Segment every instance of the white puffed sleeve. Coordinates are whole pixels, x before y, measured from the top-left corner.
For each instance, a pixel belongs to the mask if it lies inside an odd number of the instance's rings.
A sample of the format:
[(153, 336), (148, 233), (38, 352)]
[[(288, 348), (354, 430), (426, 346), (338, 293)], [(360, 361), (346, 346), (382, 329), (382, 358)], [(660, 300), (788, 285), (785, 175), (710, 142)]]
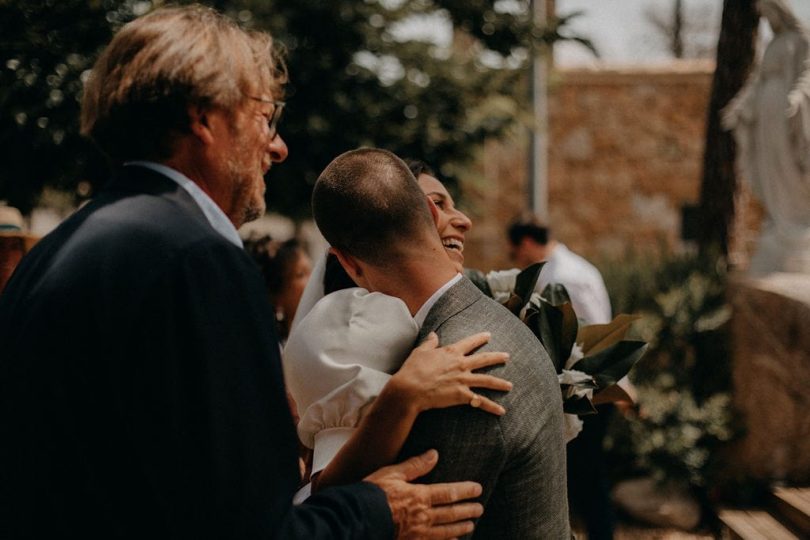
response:
[(313, 473), (322, 470), (349, 438), (370, 404), (377, 396), (392, 374), (399, 368), (413, 348), (419, 330), (406, 305), (400, 299), (356, 287), (332, 293), (319, 300), (293, 330), (284, 349), (283, 362), (286, 383), (300, 414), (298, 433), (303, 444), (314, 449)]

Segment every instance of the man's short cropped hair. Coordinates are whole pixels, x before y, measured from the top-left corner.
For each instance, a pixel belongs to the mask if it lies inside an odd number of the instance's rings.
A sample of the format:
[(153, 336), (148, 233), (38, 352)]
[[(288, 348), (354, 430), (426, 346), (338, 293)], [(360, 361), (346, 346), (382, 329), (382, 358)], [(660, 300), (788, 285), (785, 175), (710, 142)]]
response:
[(312, 205), (314, 218), (322, 234), (333, 247), (368, 263), (383, 266), (395, 265), (410, 249), (422, 249), (425, 231), (435, 231), (435, 226), (426, 198), (406, 164), (393, 153), (383, 150), (366, 148), (347, 152), (334, 159), (320, 175), (313, 190)]
[(550, 228), (542, 221), (535, 216), (531, 215), (516, 219), (509, 227), (507, 232), (510, 243), (515, 246), (521, 243), (522, 239), (527, 237), (541, 245), (546, 245), (551, 237)]
[(82, 103), (81, 132), (92, 139), (113, 162), (141, 159), (161, 160), (171, 156), (173, 135), (187, 133), (189, 129), (188, 106), (215, 107), (231, 110), (252, 96), (280, 97), (287, 77), (284, 63), (269, 34), (244, 30), (231, 20), (210, 8), (194, 5), (158, 9), (127, 24), (118, 32), (96, 62), (85, 85)]

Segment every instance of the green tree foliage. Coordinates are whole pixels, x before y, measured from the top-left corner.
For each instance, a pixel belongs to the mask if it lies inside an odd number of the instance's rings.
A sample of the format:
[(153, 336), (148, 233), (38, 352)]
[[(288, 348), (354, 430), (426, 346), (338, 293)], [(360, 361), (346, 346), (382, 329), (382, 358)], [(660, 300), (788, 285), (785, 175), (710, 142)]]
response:
[(91, 66), (102, 45), (109, 40), (114, 29), (123, 21), (131, 19), (139, 6), (138, 2), (105, 1), (47, 0), (33, 2), (0, 0), (0, 197), (28, 212), (45, 184), (75, 190), (80, 171), (85, 170), (90, 154), (89, 144), (78, 136), (78, 105), (83, 75)]
[[(318, 173), (337, 153), (363, 145), (381, 146), (406, 157), (419, 157), (442, 167), (442, 173), (452, 178), (453, 165), (465, 162), (485, 137), (498, 134), (519, 117), (526, 103), (520, 81), (532, 46), (565, 38), (558, 20), (542, 31), (531, 26), (527, 1), (381, 0), (234, 0), (206, 2), (252, 28), (268, 30), (286, 50), (290, 77), (281, 132), (291, 151), (286, 163), (272, 170), (267, 181), (269, 207), (299, 217), (308, 213), (309, 194)], [(100, 159), (78, 135), (78, 116), (81, 82), (99, 51), (121, 24), (163, 2), (124, 0), (46, 0), (38, 2), (0, 0), (0, 197), (27, 212), (45, 185), (81, 192), (104, 181), (105, 175)], [(436, 43), (439, 37), (453, 35), (454, 45)]]

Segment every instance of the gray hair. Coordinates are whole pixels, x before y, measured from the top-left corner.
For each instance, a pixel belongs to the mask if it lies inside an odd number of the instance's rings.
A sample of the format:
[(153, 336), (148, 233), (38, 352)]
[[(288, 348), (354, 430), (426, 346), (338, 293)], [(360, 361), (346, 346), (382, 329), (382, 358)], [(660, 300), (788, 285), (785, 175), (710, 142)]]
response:
[(104, 153), (115, 161), (164, 158), (172, 155), (172, 136), (189, 130), (188, 106), (218, 107), (228, 110), (236, 107), (250, 96), (266, 93), (278, 97), (287, 78), (286, 68), (269, 34), (243, 30), (231, 20), (210, 8), (193, 5), (158, 9), (125, 25), (115, 36), (95, 64), (85, 86), (82, 104), (81, 131), (95, 141)]

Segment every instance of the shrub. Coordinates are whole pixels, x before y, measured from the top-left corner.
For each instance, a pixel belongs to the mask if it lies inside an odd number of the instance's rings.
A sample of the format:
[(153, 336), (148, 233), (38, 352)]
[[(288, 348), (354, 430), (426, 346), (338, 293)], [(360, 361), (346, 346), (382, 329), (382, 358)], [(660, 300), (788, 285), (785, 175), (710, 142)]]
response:
[(638, 387), (638, 415), (612, 422), (606, 445), (616, 456), (630, 457), (634, 472), (643, 472), (661, 480), (681, 482), (703, 491), (713, 482), (718, 451), (734, 434), (730, 394), (730, 353), (727, 322), (731, 313), (725, 297), (727, 272), (723, 258), (692, 255), (656, 257), (636, 253), (620, 262), (601, 265), (615, 311), (642, 314), (636, 329), (640, 338), (651, 344), (647, 354), (631, 373), (631, 378)]

